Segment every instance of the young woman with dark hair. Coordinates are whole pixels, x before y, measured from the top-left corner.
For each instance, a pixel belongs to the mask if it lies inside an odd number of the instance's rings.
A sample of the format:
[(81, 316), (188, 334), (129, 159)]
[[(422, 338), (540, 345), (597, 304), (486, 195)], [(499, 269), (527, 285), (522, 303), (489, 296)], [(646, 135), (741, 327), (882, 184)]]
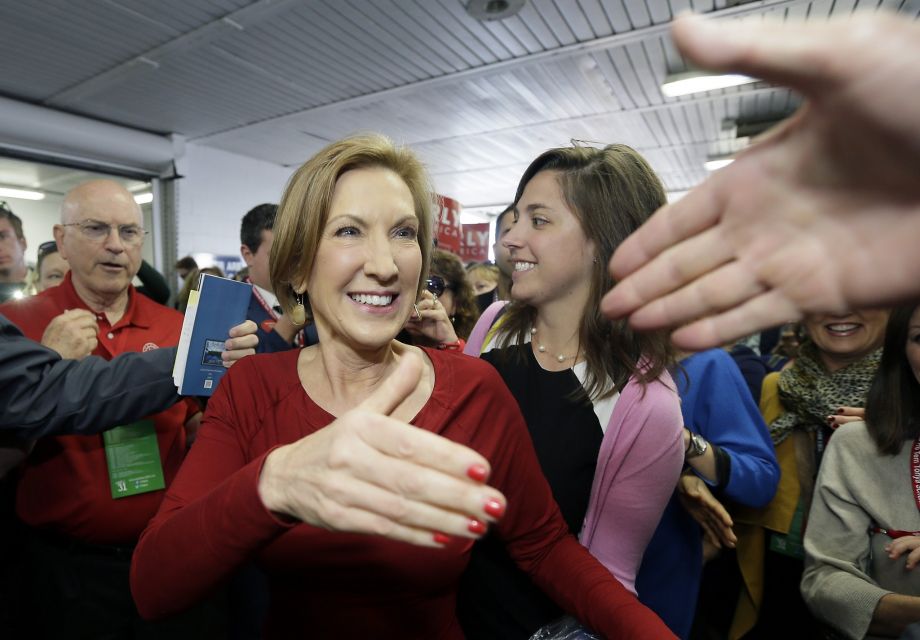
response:
[[(494, 303), (481, 317), (469, 340), (466, 352), (489, 361), (499, 372), (520, 406), (544, 473), (572, 533), (632, 592), (644, 550), (677, 483), (684, 459), (683, 423), (673, 382), (667, 372), (672, 356), (666, 334), (633, 332), (625, 322), (610, 322), (600, 314), (599, 299), (613, 285), (606, 266), (615, 248), (666, 201), (662, 184), (638, 152), (622, 144), (599, 148), (578, 146), (548, 150), (531, 163), (519, 183), (512, 212), (513, 224), (500, 240), (509, 251), (513, 268), (512, 303)], [(560, 612), (513, 563), (495, 539), (478, 542), (460, 594), (459, 611), (467, 638), (525, 639)]]

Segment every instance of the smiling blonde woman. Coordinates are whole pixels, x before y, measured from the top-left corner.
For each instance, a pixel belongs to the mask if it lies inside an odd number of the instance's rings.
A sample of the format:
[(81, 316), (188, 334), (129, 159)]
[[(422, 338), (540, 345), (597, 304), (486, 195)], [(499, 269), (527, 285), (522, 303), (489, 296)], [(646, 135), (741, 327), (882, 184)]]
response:
[(456, 591), (474, 540), (492, 528), (524, 571), (564, 607), (609, 637), (669, 638), (668, 630), (570, 536), (540, 469), (515, 402), (489, 364), (448, 351), (407, 346), (395, 340), (417, 301), (428, 267), (433, 199), (422, 167), (411, 153), (379, 137), (360, 137), (331, 144), (294, 173), (280, 204), (271, 263), (274, 290), (288, 308), (303, 305), (312, 317), (321, 341), (303, 350), (253, 356), (234, 368), (212, 396), (197, 443), (136, 550), (131, 586), (140, 612), (150, 618), (181, 610), (217, 586), (252, 557), (268, 575), (272, 596), (265, 637), (462, 639), (455, 612)]

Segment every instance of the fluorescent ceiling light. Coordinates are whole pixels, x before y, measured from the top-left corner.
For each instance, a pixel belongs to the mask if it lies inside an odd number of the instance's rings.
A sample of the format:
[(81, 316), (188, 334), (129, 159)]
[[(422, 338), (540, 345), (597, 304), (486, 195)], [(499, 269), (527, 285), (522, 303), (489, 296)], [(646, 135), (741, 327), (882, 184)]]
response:
[(734, 158), (711, 158), (704, 163), (704, 168), (709, 171), (715, 171), (724, 167), (730, 164), (734, 161)]
[(678, 74), (669, 75), (661, 88), (663, 94), (668, 97), (674, 97), (708, 91), (757, 82), (756, 78), (738, 74), (716, 75), (696, 71)]
[(139, 204), (146, 204), (152, 202), (153, 198), (153, 193), (145, 193), (143, 194), (135, 195), (134, 198), (135, 202)]
[(5, 197), (32, 200), (41, 200), (45, 198), (45, 194), (40, 192), (34, 191), (17, 189), (0, 187), (0, 197)]

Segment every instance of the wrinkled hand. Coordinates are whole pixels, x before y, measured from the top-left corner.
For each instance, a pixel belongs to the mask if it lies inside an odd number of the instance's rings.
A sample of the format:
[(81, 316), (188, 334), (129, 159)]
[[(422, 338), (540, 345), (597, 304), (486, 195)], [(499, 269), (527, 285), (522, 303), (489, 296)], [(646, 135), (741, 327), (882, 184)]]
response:
[[(374, 534), (432, 548), (444, 544), (443, 534), (474, 538), (484, 533), (486, 523), (495, 521), (505, 510), (505, 498), (500, 492), (466, 475), (488, 477), (488, 461), (469, 448), (389, 417), (419, 383), (423, 365), (417, 356), (406, 354), (394, 372), (360, 405), (321, 430), (294, 443), (277, 449), (266, 458), (259, 484), (259, 493), (268, 509), (329, 530)], [(482, 473), (469, 473), (475, 467)]]
[(94, 314), (84, 309), (71, 309), (53, 318), (46, 328), (41, 339), (41, 344), (59, 353), (63, 359), (71, 359), (80, 360), (91, 354), (95, 349), (98, 343), (98, 326)]
[(683, 473), (680, 478), (678, 485), (678, 496), (683, 506), (688, 512), (700, 525), (703, 530), (705, 541), (718, 549), (725, 547), (734, 548), (738, 541), (732, 529), (733, 523), (731, 517), (720, 501), (715, 498), (704, 481), (692, 473)]
[(256, 334), (257, 326), (252, 320), (247, 320), (242, 323), (231, 328), (229, 332), (230, 338), (224, 342), (226, 350), (221, 354), (224, 366), (228, 368), (236, 362), (246, 356), (253, 355), (258, 344), (258, 338)]
[(803, 92), (808, 102), (797, 114), (679, 201), (660, 210), (616, 250), (609, 267), (618, 284), (602, 300), (602, 310), (610, 317), (629, 316), (630, 324), (639, 329), (678, 327), (672, 338), (678, 346), (694, 350), (717, 346), (767, 327), (802, 318), (803, 314), (885, 305), (920, 293), (920, 254), (914, 245), (920, 234), (920, 111), (915, 107), (920, 99), (920, 25), (880, 12), (820, 23), (710, 21), (691, 16), (674, 20), (674, 42), (689, 61), (712, 70), (741, 72)]
[(422, 335), (437, 343), (453, 343), (458, 339), (452, 323), (440, 301), (430, 291), (423, 291), (420, 299), (416, 305), (418, 307), (421, 319), (416, 316), (413, 310), (405, 326), (406, 330), (415, 335)]
[(827, 417), (828, 424), (832, 429), (836, 429), (842, 425), (850, 422), (861, 421), (865, 420), (865, 409), (860, 407), (840, 407), (837, 413)]
[(920, 559), (920, 536), (905, 536), (892, 540), (889, 544), (885, 545), (885, 549), (888, 553), (889, 558), (893, 560), (897, 559), (906, 553), (907, 554), (906, 569), (911, 570), (916, 567)]

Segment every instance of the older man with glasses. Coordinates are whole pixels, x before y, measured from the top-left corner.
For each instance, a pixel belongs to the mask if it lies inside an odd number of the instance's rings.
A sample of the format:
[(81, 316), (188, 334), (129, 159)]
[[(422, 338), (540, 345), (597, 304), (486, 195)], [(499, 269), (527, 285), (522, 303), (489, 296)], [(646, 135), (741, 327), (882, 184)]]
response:
[[(26, 587), (39, 637), (126, 637), (142, 626), (126, 584), (134, 542), (158, 508), (164, 492), (178, 470), (201, 416), (196, 402), (188, 400), (137, 421), (112, 428), (103, 420), (94, 434), (51, 436), (40, 439), (21, 469), (16, 502), (17, 515), (28, 527)], [(98, 340), (93, 354), (109, 360), (124, 352), (143, 352), (177, 345), (181, 329), (182, 315), (137, 293), (131, 282), (140, 267), (145, 230), (140, 209), (127, 189), (112, 180), (95, 180), (77, 186), (64, 197), (61, 222), (53, 228), (58, 250), (71, 266), (62, 283), (27, 299), (0, 305), (0, 310), (30, 338), (48, 343), (47, 331), (55, 331), (65, 348), (68, 337), (82, 336)], [(182, 632), (173, 627), (162, 629), (162, 637), (207, 636), (203, 621), (190, 621)], [(149, 626), (145, 632), (156, 638), (157, 630)], [(72, 588), (78, 573), (81, 589)], [(121, 384), (133, 385), (131, 378)]]

